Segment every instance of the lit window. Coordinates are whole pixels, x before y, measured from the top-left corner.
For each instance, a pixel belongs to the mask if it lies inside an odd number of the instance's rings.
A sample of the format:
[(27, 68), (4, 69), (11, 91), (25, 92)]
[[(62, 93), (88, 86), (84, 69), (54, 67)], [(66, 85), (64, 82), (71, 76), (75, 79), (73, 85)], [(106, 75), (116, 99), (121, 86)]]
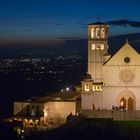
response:
[(100, 48), (100, 44), (96, 44), (97, 48), (96, 46), (96, 50), (99, 50)]
[(104, 50), (104, 44), (101, 44), (100, 47), (101, 50)]
[(39, 119), (35, 120), (35, 124), (38, 125), (39, 124), (39, 120), (37, 120)]
[(95, 34), (95, 29), (93, 27), (91, 30), (91, 38), (94, 38)]
[(97, 47), (96, 50), (99, 50), (101, 48)]
[(105, 36), (105, 29), (103, 27), (101, 30), (101, 37), (104, 38)]
[(96, 28), (96, 37), (99, 38), (100, 38), (100, 29), (98, 28)]
[(102, 87), (100, 85), (99, 90), (102, 91)]
[(95, 44), (92, 44), (92, 50), (95, 50)]
[(96, 91), (99, 91), (99, 87), (97, 85), (96, 87)]
[(85, 91), (89, 91), (89, 84), (86, 84), (85, 87)]
[(32, 119), (30, 119), (29, 122), (30, 125), (34, 125), (32, 124), (34, 123)]
[(93, 90), (94, 91), (95, 91), (95, 87), (94, 84), (92, 88)]

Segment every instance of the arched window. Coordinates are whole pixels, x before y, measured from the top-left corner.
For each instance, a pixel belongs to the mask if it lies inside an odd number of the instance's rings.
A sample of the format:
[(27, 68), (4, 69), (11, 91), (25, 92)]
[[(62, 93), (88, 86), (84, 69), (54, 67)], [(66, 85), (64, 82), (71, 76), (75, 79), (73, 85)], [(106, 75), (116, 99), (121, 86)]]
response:
[(99, 87), (100, 86), (96, 85), (96, 91), (99, 91)]
[(95, 44), (92, 44), (92, 50), (95, 50), (96, 47)]
[(99, 91), (102, 91), (102, 86), (99, 86)]
[(100, 38), (100, 29), (98, 28), (96, 28), (96, 37), (99, 38)]
[(101, 37), (104, 38), (105, 38), (105, 29), (103, 28), (101, 28)]
[(101, 50), (104, 50), (104, 44), (101, 44), (100, 47)]
[(91, 28), (91, 38), (94, 38), (95, 36), (95, 29), (93, 28)]
[(89, 84), (85, 84), (85, 91), (89, 91)]
[(93, 91), (95, 91), (96, 90), (94, 84), (92, 87)]

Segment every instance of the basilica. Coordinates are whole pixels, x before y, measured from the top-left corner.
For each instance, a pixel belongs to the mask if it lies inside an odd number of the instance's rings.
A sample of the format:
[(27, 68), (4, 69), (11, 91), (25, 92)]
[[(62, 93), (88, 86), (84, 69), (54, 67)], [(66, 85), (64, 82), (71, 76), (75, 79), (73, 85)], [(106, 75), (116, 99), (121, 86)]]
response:
[(64, 91), (63, 92), (51, 94), (45, 97), (32, 100), (22, 101), (14, 101), (14, 117), (18, 117), (21, 116), (26, 118), (27, 123), (33, 119), (29, 120), (25, 117), (38, 118), (44, 123), (50, 121), (60, 121), (64, 122), (69, 114), (78, 114), (78, 113), (86, 110), (90, 111), (99, 110), (111, 110), (113, 106), (113, 108), (122, 108), (129, 111), (140, 110), (140, 55), (130, 44), (128, 40), (123, 44), (120, 50), (113, 55), (109, 54), (109, 48), (114, 46), (108, 46), (109, 30), (109, 25), (101, 22), (97, 22), (88, 25), (88, 68), (87, 73), (82, 81), (80, 86), (76, 86), (76, 91), (70, 91), (69, 94)]
[(109, 54), (108, 51), (110, 47), (108, 44), (109, 25), (102, 23), (98, 22), (98, 23), (89, 24), (88, 27), (88, 68), (87, 75), (85, 78), (81, 83), (82, 83), (81, 98), (81, 109), (84, 110), (91, 110), (104, 109), (111, 110), (112, 106), (118, 107), (122, 107), (121, 106), (127, 110), (140, 110), (140, 59), (140, 55), (129, 43), (127, 39), (125, 43), (126, 44), (123, 44), (120, 50), (113, 55)]

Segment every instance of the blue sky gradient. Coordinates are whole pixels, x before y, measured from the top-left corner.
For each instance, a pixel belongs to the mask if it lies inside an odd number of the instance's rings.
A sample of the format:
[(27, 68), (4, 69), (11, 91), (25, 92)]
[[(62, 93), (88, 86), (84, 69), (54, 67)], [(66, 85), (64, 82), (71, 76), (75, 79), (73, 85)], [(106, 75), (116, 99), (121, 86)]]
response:
[[(97, 16), (101, 16), (101, 21), (106, 22), (110, 21), (115, 20), (125, 19), (135, 21), (140, 21), (140, 7), (139, 9), (140, 1), (138, 0), (128, 0), (126, 1), (120, 0), (80, 0), (26, 0), (0, 0), (0, 40), (16, 40), (14, 41), (27, 40), (64, 40), (64, 38), (71, 38), (75, 39), (80, 38), (87, 38), (87, 23), (97, 22)], [(115, 25), (117, 26), (112, 25), (110, 29), (110, 35), (117, 35), (131, 33), (140, 33), (140, 27), (134, 27), (127, 25)]]

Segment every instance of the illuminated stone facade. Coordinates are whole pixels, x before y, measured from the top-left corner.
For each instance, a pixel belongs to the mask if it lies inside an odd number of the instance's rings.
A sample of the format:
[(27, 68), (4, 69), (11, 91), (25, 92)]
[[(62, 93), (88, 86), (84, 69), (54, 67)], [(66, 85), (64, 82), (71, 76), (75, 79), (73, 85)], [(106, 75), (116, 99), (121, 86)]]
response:
[(59, 101), (51, 101), (44, 104), (44, 109), (47, 115), (45, 116), (43, 117), (45, 117), (45, 121), (47, 122), (53, 120), (51, 121), (62, 123), (66, 121), (67, 116), (71, 113), (74, 115), (78, 112), (80, 111), (80, 107), (78, 111), (76, 108), (76, 102), (72, 101), (61, 101), (57, 100)]
[(20, 101), (14, 102), (14, 109), (13, 114), (16, 119), (21, 119), (27, 124), (25, 125), (30, 125), (30, 122), (35, 123), (38, 119), (39, 121), (38, 125), (44, 125), (50, 123), (60, 123), (60, 124), (65, 122), (68, 115), (72, 114), (75, 115), (80, 112), (81, 106), (81, 102), (80, 93), (78, 93), (70, 91), (65, 91), (61, 92), (53, 93), (51, 95), (45, 96), (41, 98), (37, 98), (19, 102)]
[(111, 110), (113, 106), (116, 107), (122, 107), (127, 110), (140, 110), (140, 54), (136, 52), (133, 48), (129, 43), (128, 40), (126, 42), (122, 47), (115, 55), (111, 56), (108, 52), (109, 47), (108, 46), (108, 32), (109, 26), (103, 23), (97, 22), (99, 23), (89, 24), (88, 27), (88, 74), (87, 74), (82, 82), (82, 92), (81, 96), (82, 100), (81, 99), (82, 105), (82, 110)]

